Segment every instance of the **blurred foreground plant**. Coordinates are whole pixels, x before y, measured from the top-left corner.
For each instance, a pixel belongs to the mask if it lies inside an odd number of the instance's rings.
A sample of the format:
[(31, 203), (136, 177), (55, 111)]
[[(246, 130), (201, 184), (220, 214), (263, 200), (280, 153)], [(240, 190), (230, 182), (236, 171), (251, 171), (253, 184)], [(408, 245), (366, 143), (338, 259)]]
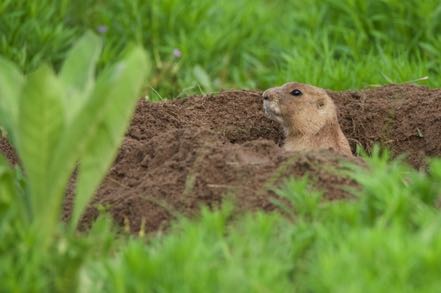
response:
[[(104, 176), (114, 157), (126, 129), (141, 87), (145, 81), (149, 67), (146, 55), (141, 47), (133, 47), (127, 49), (122, 59), (106, 70), (95, 80), (95, 67), (102, 48), (102, 42), (95, 34), (87, 32), (72, 48), (58, 74), (45, 64), (25, 77), (13, 63), (0, 57), (0, 123), (5, 129), (20, 158), (23, 171), (14, 172), (4, 159), (0, 158), (0, 226), (11, 229), (21, 228), (24, 234), (30, 232), (30, 244), (43, 249), (50, 245), (59, 223), (62, 205), (69, 179), (77, 166), (76, 192), (70, 228), (74, 230), (88, 202)], [(13, 204), (15, 208), (14, 223), (10, 218)], [(23, 175), (22, 184), (18, 184), (18, 178)]]

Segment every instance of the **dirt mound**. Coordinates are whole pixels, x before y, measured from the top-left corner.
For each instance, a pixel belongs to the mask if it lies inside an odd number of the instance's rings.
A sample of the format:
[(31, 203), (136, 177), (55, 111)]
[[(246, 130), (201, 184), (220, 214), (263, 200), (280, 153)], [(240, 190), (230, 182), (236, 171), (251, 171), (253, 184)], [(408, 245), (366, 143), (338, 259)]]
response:
[[(262, 209), (267, 210), (274, 210), (272, 187), (279, 184), (289, 176), (302, 176), (309, 173), (317, 186), (324, 190), (329, 199), (340, 198), (348, 195), (342, 187), (354, 183), (332, 171), (340, 165), (341, 157), (327, 151), (287, 156), (278, 145), (283, 142), (283, 135), (278, 125), (265, 117), (262, 111), (260, 92), (232, 91), (210, 96), (195, 96), (183, 100), (154, 103), (140, 101), (125, 140), (110, 172), (99, 190), (92, 206), (103, 205), (113, 216), (120, 225), (129, 225), (132, 231), (146, 230), (153, 231), (167, 227), (172, 219), (179, 215), (191, 216), (197, 214), (201, 205), (217, 208), (225, 198), (230, 198), (236, 205), (238, 211)], [(93, 207), (86, 212), (81, 226), (86, 229), (98, 214), (98, 209)], [(70, 215), (71, 204), (69, 199), (64, 215)]]
[[(100, 188), (90, 208), (86, 211), (81, 224), (82, 228), (88, 228), (98, 214), (97, 206), (104, 206), (112, 215), (118, 224), (128, 226), (135, 232), (140, 230), (153, 231), (167, 227), (172, 219), (179, 215), (191, 216), (197, 214), (201, 205), (216, 207), (226, 198), (230, 198), (236, 203), (237, 211), (262, 209), (275, 210), (272, 199), (276, 196), (271, 188), (278, 185), (287, 177), (309, 175), (314, 186), (324, 192), (326, 198), (334, 199), (348, 196), (345, 188), (355, 183), (343, 176), (339, 171), (345, 158), (328, 151), (292, 154), (288, 155), (282, 152), (279, 145), (283, 143), (283, 134), (278, 125), (263, 115), (261, 93), (256, 91), (230, 91), (207, 96), (196, 96), (181, 100), (152, 103), (143, 100), (139, 101), (132, 123), (112, 168)], [(424, 168), (426, 156), (441, 156), (441, 91), (408, 85), (393, 85), (359, 91), (329, 92), (338, 106), (340, 123), (354, 150), (357, 143), (369, 151), (376, 142), (391, 149), (394, 155), (406, 153), (411, 164), (417, 168)], [(65, 219), (70, 216), (72, 199), (67, 197), (64, 215)]]
[(353, 149), (357, 143), (369, 151), (375, 142), (391, 150), (394, 155), (403, 154), (407, 156), (408, 162), (417, 168), (423, 168), (425, 164), (425, 157), (441, 156), (441, 90), (409, 85), (390, 85), (361, 91), (329, 92), (336, 102), (339, 108), (339, 117), (342, 128), (349, 140)]

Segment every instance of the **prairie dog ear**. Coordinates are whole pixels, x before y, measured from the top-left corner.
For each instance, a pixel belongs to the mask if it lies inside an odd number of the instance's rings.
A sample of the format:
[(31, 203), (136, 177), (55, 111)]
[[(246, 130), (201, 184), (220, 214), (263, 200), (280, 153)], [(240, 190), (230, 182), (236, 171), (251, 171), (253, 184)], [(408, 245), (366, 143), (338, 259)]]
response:
[(324, 98), (321, 98), (317, 100), (316, 105), (317, 108), (320, 109), (324, 107), (326, 102)]

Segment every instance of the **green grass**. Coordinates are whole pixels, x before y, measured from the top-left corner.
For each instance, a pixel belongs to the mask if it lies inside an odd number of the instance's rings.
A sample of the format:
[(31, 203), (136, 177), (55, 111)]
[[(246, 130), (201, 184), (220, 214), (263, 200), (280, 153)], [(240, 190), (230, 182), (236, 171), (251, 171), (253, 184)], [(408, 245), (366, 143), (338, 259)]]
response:
[(293, 217), (284, 217), (277, 213), (251, 213), (238, 218), (231, 217), (234, 206), (227, 202), (217, 211), (202, 210), (200, 217), (192, 220), (180, 219), (167, 234), (140, 237), (129, 237), (113, 234), (108, 220), (102, 217), (87, 235), (59, 234), (50, 250), (38, 255), (18, 234), (17, 230), (1, 230), (2, 239), (20, 239), (20, 244), (1, 241), (0, 276), (4, 290), (42, 291), (51, 290), (63, 291), (77, 289), (82, 292), (231, 292), (343, 292), (436, 292), (441, 284), (438, 273), (441, 262), (441, 216), (435, 206), (441, 187), (441, 160), (433, 160), (429, 173), (423, 174), (397, 161), (390, 161), (387, 154), (375, 152), (372, 158), (368, 159), (369, 169), (348, 166), (348, 173), (363, 186), (359, 191), (354, 191), (355, 199), (348, 201), (320, 201), (321, 193), (308, 189), (308, 180), (288, 180), (276, 192), (293, 203), (285, 208)]
[[(47, 247), (36, 246), (42, 227), (29, 224), (29, 208), (6, 196), (11, 190), (22, 191), (28, 183), (24, 174), (18, 170), (12, 172), (0, 158), (0, 292), (78, 291), (83, 292), (346, 292), (437, 292), (441, 286), (439, 275), (441, 263), (441, 216), (437, 208), (441, 178), (441, 160), (432, 160), (428, 173), (417, 171), (398, 161), (391, 161), (386, 154), (374, 150), (367, 170), (348, 166), (348, 174), (361, 184), (361, 189), (354, 191), (355, 200), (322, 202), (320, 192), (309, 189), (307, 180), (287, 180), (284, 185), (275, 187), (277, 192), (293, 204), (285, 210), (291, 217), (284, 217), (277, 213), (251, 213), (238, 218), (231, 216), (234, 205), (227, 203), (218, 211), (203, 210), (198, 219), (179, 219), (167, 233), (155, 235), (129, 236), (115, 230), (107, 217), (100, 218), (88, 234), (76, 234), (60, 223)], [(98, 62), (99, 72), (115, 63), (130, 42), (141, 43), (147, 50), (153, 62), (153, 72), (145, 83), (144, 93), (153, 99), (181, 97), (189, 94), (214, 91), (224, 88), (264, 88), (292, 80), (296, 80), (334, 89), (356, 88), (394, 82), (411, 82), (426, 76), (430, 79), (418, 82), (433, 87), (441, 86), (441, 3), (435, 0), (419, 1), (384, 0), (380, 1), (345, 0), (275, 1), (229, 0), (222, 1), (136, 0), (25, 1), (21, 0), (5, 0), (0, 2), (0, 55), (13, 61), (27, 74), (46, 62), (60, 68), (69, 48), (87, 30), (99, 32), (104, 40), (104, 50)]]
[[(86, 30), (101, 31), (105, 41), (105, 49), (99, 64), (103, 67), (115, 60), (123, 48), (130, 42), (142, 43), (153, 56), (155, 71), (146, 89), (152, 98), (164, 97), (169, 98), (194, 93), (212, 91), (224, 88), (264, 88), (290, 80), (295, 80), (335, 89), (357, 88), (375, 84), (412, 81), (427, 76), (429, 80), (423, 83), (433, 87), (440, 84), (441, 52), (441, 4), (438, 0), (414, 1), (313, 0), (306, 4), (302, 1), (273, 1), (227, 0), (223, 2), (163, 0), (145, 1), (141, 0), (101, 1), (94, 0), (70, 1), (66, 0), (33, 2), (19, 0), (0, 2), (0, 27), (1, 33), (0, 54), (10, 58), (19, 63), (23, 70), (30, 71), (42, 62), (60, 63), (72, 42)], [(183, 54), (178, 58), (172, 54), (176, 48)]]
[[(237, 221), (230, 220), (231, 206), (226, 203), (221, 210), (213, 212), (204, 209), (199, 219), (195, 221), (183, 220), (174, 226), (170, 234), (150, 239), (147, 246), (136, 240), (131, 240), (116, 258), (112, 257), (104, 261), (91, 261), (86, 271), (101, 289), (113, 291), (120, 287), (139, 292), (146, 287), (148, 291), (161, 292), (284, 292), (295, 290), (301, 292), (411, 292), (435, 292), (441, 283), (438, 277), (438, 269), (441, 264), (441, 216), (433, 205), (441, 184), (441, 161), (434, 161), (430, 175), (422, 175), (400, 163), (388, 161), (387, 155), (377, 153), (368, 161), (372, 171), (350, 168), (356, 180), (363, 185), (363, 190), (354, 193), (359, 200), (331, 202), (320, 202), (320, 193), (310, 191), (306, 180), (296, 181), (290, 180), (277, 192), (293, 202), (293, 221), (275, 214), (258, 213), (246, 215)], [(409, 183), (402, 182), (403, 175), (408, 178)]]

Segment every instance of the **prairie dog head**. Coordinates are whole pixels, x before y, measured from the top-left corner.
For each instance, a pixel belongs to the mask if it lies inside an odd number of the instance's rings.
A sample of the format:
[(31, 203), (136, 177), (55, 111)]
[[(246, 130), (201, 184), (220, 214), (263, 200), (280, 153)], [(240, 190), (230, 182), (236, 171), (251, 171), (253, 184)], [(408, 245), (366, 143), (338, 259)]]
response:
[(319, 132), (325, 126), (330, 123), (336, 123), (337, 119), (336, 111), (336, 107), (333, 101), (323, 89), (309, 85), (294, 82), (290, 82), (278, 87), (270, 88), (263, 93), (263, 105), (264, 111), (267, 117), (281, 124), (287, 136), (308, 135), (313, 135)]

